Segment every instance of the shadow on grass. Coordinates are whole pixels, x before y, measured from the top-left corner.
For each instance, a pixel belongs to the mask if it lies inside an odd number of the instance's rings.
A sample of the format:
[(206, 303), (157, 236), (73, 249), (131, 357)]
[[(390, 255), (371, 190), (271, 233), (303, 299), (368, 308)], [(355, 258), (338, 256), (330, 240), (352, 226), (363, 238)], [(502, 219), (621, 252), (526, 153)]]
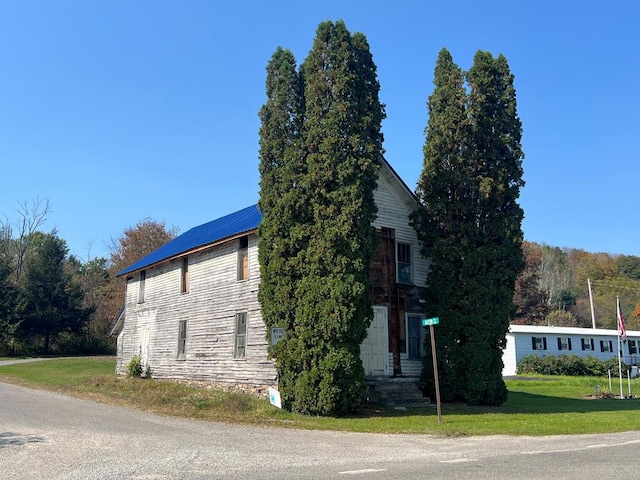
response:
[[(509, 391), (508, 400), (503, 405), (494, 407), (486, 406), (470, 406), (460, 403), (442, 402), (442, 410), (444, 414), (467, 415), (480, 415), (489, 413), (520, 414), (545, 414), (606, 412), (617, 411), (633, 411), (640, 412), (640, 399), (636, 398), (622, 399), (613, 398), (589, 399), (566, 398), (521, 392), (515, 392)], [(402, 417), (418, 415), (429, 416), (436, 416), (435, 402), (433, 408), (427, 409), (413, 409), (399, 410), (375, 404), (365, 404), (360, 412), (349, 417), (352, 418), (383, 417)]]

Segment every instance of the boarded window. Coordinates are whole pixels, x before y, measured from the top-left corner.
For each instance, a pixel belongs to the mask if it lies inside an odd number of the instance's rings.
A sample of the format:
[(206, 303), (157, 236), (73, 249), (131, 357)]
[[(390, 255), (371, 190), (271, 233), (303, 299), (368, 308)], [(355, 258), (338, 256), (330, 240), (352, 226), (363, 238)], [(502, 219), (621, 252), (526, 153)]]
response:
[(138, 299), (138, 303), (144, 303), (145, 299), (145, 290), (146, 276), (146, 272), (145, 270), (141, 270), (139, 274), (139, 286)]
[(248, 246), (248, 236), (244, 236), (238, 239), (238, 251), (237, 274), (237, 280), (245, 280), (249, 278), (249, 269)]
[(180, 360), (184, 360), (186, 356), (186, 347), (187, 325), (187, 320), (183, 320), (179, 322), (178, 343), (178, 353), (177, 358)]
[(245, 358), (246, 352), (247, 324), (247, 315), (246, 311), (241, 313), (237, 313), (235, 317), (235, 325), (234, 348), (234, 359), (241, 359)]
[(397, 273), (398, 283), (411, 284), (412, 282), (412, 258), (411, 245), (409, 244), (397, 242)]
[(184, 257), (182, 260), (181, 271), (181, 293), (189, 293), (189, 271), (188, 267), (189, 263), (188, 261), (188, 257)]

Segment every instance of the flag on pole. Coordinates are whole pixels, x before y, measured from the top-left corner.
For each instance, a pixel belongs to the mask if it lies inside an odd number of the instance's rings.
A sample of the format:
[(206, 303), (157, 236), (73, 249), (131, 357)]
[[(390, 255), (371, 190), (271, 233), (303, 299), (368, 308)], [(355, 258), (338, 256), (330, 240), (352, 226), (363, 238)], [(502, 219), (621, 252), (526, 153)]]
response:
[(618, 327), (618, 331), (623, 341), (626, 341), (626, 325), (622, 310), (620, 306), (619, 297), (617, 297), (617, 305)]

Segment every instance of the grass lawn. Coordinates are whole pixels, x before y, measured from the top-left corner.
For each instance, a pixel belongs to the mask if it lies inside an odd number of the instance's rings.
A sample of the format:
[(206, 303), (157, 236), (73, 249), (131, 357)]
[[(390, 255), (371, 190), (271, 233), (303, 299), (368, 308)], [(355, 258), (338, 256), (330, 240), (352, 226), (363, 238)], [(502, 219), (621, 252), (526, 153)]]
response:
[[(114, 376), (115, 360), (108, 358), (73, 358), (0, 366), (0, 381), (36, 388), (47, 389), (96, 401), (141, 409), (157, 413), (213, 421), (295, 428), (387, 433), (413, 433), (455, 436), (504, 434), (515, 435), (543, 435), (616, 432), (621, 431), (640, 430), (640, 399), (588, 399), (584, 397), (594, 393), (597, 384), (602, 392), (610, 389), (608, 379), (585, 377), (538, 377), (505, 381), (510, 392), (507, 402), (499, 407), (469, 407), (458, 404), (442, 404), (443, 423), (438, 425), (436, 409), (398, 411), (368, 404), (359, 415), (345, 418), (311, 417), (284, 412), (270, 405), (267, 400), (244, 395), (188, 386), (172, 382), (135, 378), (125, 378)], [(632, 392), (640, 394), (640, 380), (634, 379), (631, 384)], [(619, 394), (619, 382), (614, 378), (612, 391)], [(625, 379), (624, 394), (628, 393)]]

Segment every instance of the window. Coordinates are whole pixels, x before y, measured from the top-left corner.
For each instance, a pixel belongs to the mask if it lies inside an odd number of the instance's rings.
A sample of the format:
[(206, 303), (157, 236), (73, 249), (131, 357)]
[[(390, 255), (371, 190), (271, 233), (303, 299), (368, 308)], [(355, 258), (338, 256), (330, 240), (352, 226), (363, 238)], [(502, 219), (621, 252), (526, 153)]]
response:
[(249, 269), (248, 246), (248, 236), (243, 236), (238, 239), (238, 251), (237, 274), (237, 281), (249, 279)]
[(558, 343), (558, 350), (572, 350), (571, 339), (567, 337), (558, 337), (557, 341)]
[(412, 245), (398, 242), (397, 245), (397, 279), (399, 283), (412, 284), (412, 257), (411, 246)]
[(178, 354), (177, 356), (178, 360), (184, 360), (186, 356), (186, 345), (187, 323), (186, 319), (179, 322), (178, 343)]
[(627, 340), (628, 344), (629, 354), (632, 355), (638, 354), (638, 341), (636, 340)]
[(146, 276), (146, 272), (145, 270), (141, 270), (139, 274), (139, 286), (138, 303), (144, 303), (145, 299), (145, 288)]
[(181, 293), (189, 293), (189, 282), (188, 257), (184, 257), (182, 260), (181, 271)]
[(547, 350), (547, 346), (546, 337), (532, 337), (532, 349), (535, 350)]
[(594, 349), (594, 340), (592, 339), (588, 339), (582, 338), (581, 340), (581, 344), (582, 350), (587, 351), (593, 351)]
[(234, 359), (241, 359), (245, 358), (246, 352), (247, 323), (247, 315), (246, 311), (241, 313), (237, 313), (235, 317), (235, 325), (234, 348)]
[(407, 317), (407, 348), (408, 358), (413, 359), (420, 359), (423, 357), (424, 329), (422, 326), (422, 315), (408, 314)]
[(600, 340), (600, 348), (601, 352), (613, 352), (613, 343), (610, 339), (609, 341), (605, 340)]

